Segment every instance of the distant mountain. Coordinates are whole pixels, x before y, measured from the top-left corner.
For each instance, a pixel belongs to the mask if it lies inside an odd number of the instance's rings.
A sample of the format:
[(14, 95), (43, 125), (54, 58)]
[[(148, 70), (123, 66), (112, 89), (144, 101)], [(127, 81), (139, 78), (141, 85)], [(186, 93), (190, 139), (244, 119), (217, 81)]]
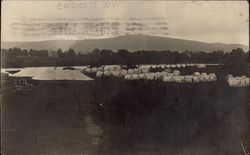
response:
[(69, 48), (78, 41), (70, 40), (48, 40), (44, 41), (33, 41), (25, 42), (27, 41), (19, 42), (1, 42), (1, 48), (11, 48), (16, 47), (24, 49), (45, 49), (50, 50), (48, 49), (57, 50), (59, 48), (65, 49), (65, 50)]
[(241, 48), (245, 51), (249, 51), (249, 46), (244, 45), (240, 44), (234, 44), (212, 43), (207, 43), (203, 42), (172, 38), (164, 37), (153, 36), (139, 35), (129, 35), (125, 36), (122, 36), (114, 38), (102, 39), (80, 40), (52, 40), (48, 41), (26, 42), (1, 42), (1, 48), (11, 48), (16, 47), (28, 49), (51, 49), (55, 50), (59, 48), (66, 49), (72, 48), (76, 51), (87, 52), (91, 51), (96, 48), (101, 49), (109, 49), (113, 50), (122, 49), (126, 49), (130, 51), (141, 50), (172, 50), (183, 51), (187, 50), (194, 51), (200, 51), (211, 52), (215, 50), (222, 50), (226, 52), (230, 51), (235, 48)]

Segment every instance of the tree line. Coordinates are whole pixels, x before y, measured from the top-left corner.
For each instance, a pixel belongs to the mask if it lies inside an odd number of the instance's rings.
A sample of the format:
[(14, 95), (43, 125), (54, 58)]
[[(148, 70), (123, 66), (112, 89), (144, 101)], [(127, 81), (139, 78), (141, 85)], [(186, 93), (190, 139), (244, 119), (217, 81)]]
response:
[(249, 50), (247, 53), (240, 48), (234, 49), (230, 52), (224, 52), (220, 50), (211, 52), (197, 51), (199, 52), (187, 51), (182, 51), (184, 52), (165, 50), (160, 51), (154, 50), (147, 50), (129, 51), (125, 49), (120, 49), (115, 52), (111, 50), (103, 49), (95, 49), (88, 53), (76, 53), (74, 49), (70, 49), (65, 51), (59, 48), (58, 50), (54, 51), (43, 50), (39, 50), (29, 49), (31, 50), (17, 48), (1, 49), (1, 54), (3, 58), (3, 67), (14, 67), (37, 66), (55, 66), (86, 65), (98, 66), (106, 64), (106, 65), (119, 64), (125, 65), (148, 64), (165, 64), (188, 63), (216, 63), (232, 65), (249, 65)]

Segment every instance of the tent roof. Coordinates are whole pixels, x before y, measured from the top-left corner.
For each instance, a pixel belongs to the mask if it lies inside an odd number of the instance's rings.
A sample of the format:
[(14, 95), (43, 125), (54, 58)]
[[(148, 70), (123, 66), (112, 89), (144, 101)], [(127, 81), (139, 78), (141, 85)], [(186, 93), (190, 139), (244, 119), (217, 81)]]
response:
[(11, 74), (13, 74), (8, 72), (14, 71), (15, 72), (16, 71), (17, 72), (21, 70), (21, 68), (1, 68), (1, 73)]
[[(61, 69), (64, 67), (29, 67), (27, 68), (22, 68), (20, 72), (13, 74), (9, 75), (12, 77), (31, 77), (35, 80), (79, 80), (84, 81), (93, 80), (93, 79), (85, 75), (78, 70), (65, 70)], [(5, 70), (1, 70), (1, 72), (5, 72)]]
[(54, 69), (50, 69), (52, 70), (47, 70), (42, 73), (38, 74), (33, 77), (34, 80), (73, 80), (84, 81), (88, 81), (93, 80), (93, 79), (85, 75), (79, 71), (77, 70), (66, 70)]
[(15, 77), (33, 77), (37, 75), (42, 73), (47, 70), (52, 70), (52, 68), (38, 67), (28, 67), (30, 68), (25, 68), (21, 69), (21, 71), (10, 76)]

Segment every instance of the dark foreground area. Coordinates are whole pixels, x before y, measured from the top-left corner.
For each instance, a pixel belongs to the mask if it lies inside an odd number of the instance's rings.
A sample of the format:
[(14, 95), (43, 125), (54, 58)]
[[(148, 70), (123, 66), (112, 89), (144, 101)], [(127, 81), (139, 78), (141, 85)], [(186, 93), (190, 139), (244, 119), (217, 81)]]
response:
[[(249, 121), (249, 87), (239, 88), (234, 88), (228, 87), (225, 81), (221, 81), (205, 83), (188, 84), (166, 83), (159, 81), (125, 81), (118, 79), (98, 79), (94, 81), (83, 83), (36, 83), (31, 87), (26, 89), (13, 91), (13, 85), (6, 85), (3, 87), (2, 120), (2, 152), (6, 155), (62, 155), (109, 154), (113, 155), (122, 154), (148, 154), (157, 155), (161, 154), (182, 155), (241, 155), (245, 153), (242, 148), (242, 144), (246, 151), (250, 151), (250, 145), (249, 138), (250, 134)], [(92, 134), (88, 132), (88, 128), (84, 119), (87, 116), (91, 116), (96, 124), (102, 129), (102, 134)]]

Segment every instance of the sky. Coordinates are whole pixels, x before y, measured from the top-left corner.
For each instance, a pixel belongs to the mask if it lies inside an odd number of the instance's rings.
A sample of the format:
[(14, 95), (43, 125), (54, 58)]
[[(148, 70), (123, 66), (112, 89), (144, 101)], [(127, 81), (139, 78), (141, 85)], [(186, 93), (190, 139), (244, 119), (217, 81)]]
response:
[(13, 1), (2, 1), (1, 18), (2, 18), (1, 27), (1, 41), (29, 41), (52, 40), (72, 40), (91, 39), (115, 37), (122, 35), (130, 35), (137, 34), (161, 36), (200, 41), (214, 43), (214, 42), (229, 43), (237, 43), (249, 45), (249, 5), (247, 1), (31, 1)]

